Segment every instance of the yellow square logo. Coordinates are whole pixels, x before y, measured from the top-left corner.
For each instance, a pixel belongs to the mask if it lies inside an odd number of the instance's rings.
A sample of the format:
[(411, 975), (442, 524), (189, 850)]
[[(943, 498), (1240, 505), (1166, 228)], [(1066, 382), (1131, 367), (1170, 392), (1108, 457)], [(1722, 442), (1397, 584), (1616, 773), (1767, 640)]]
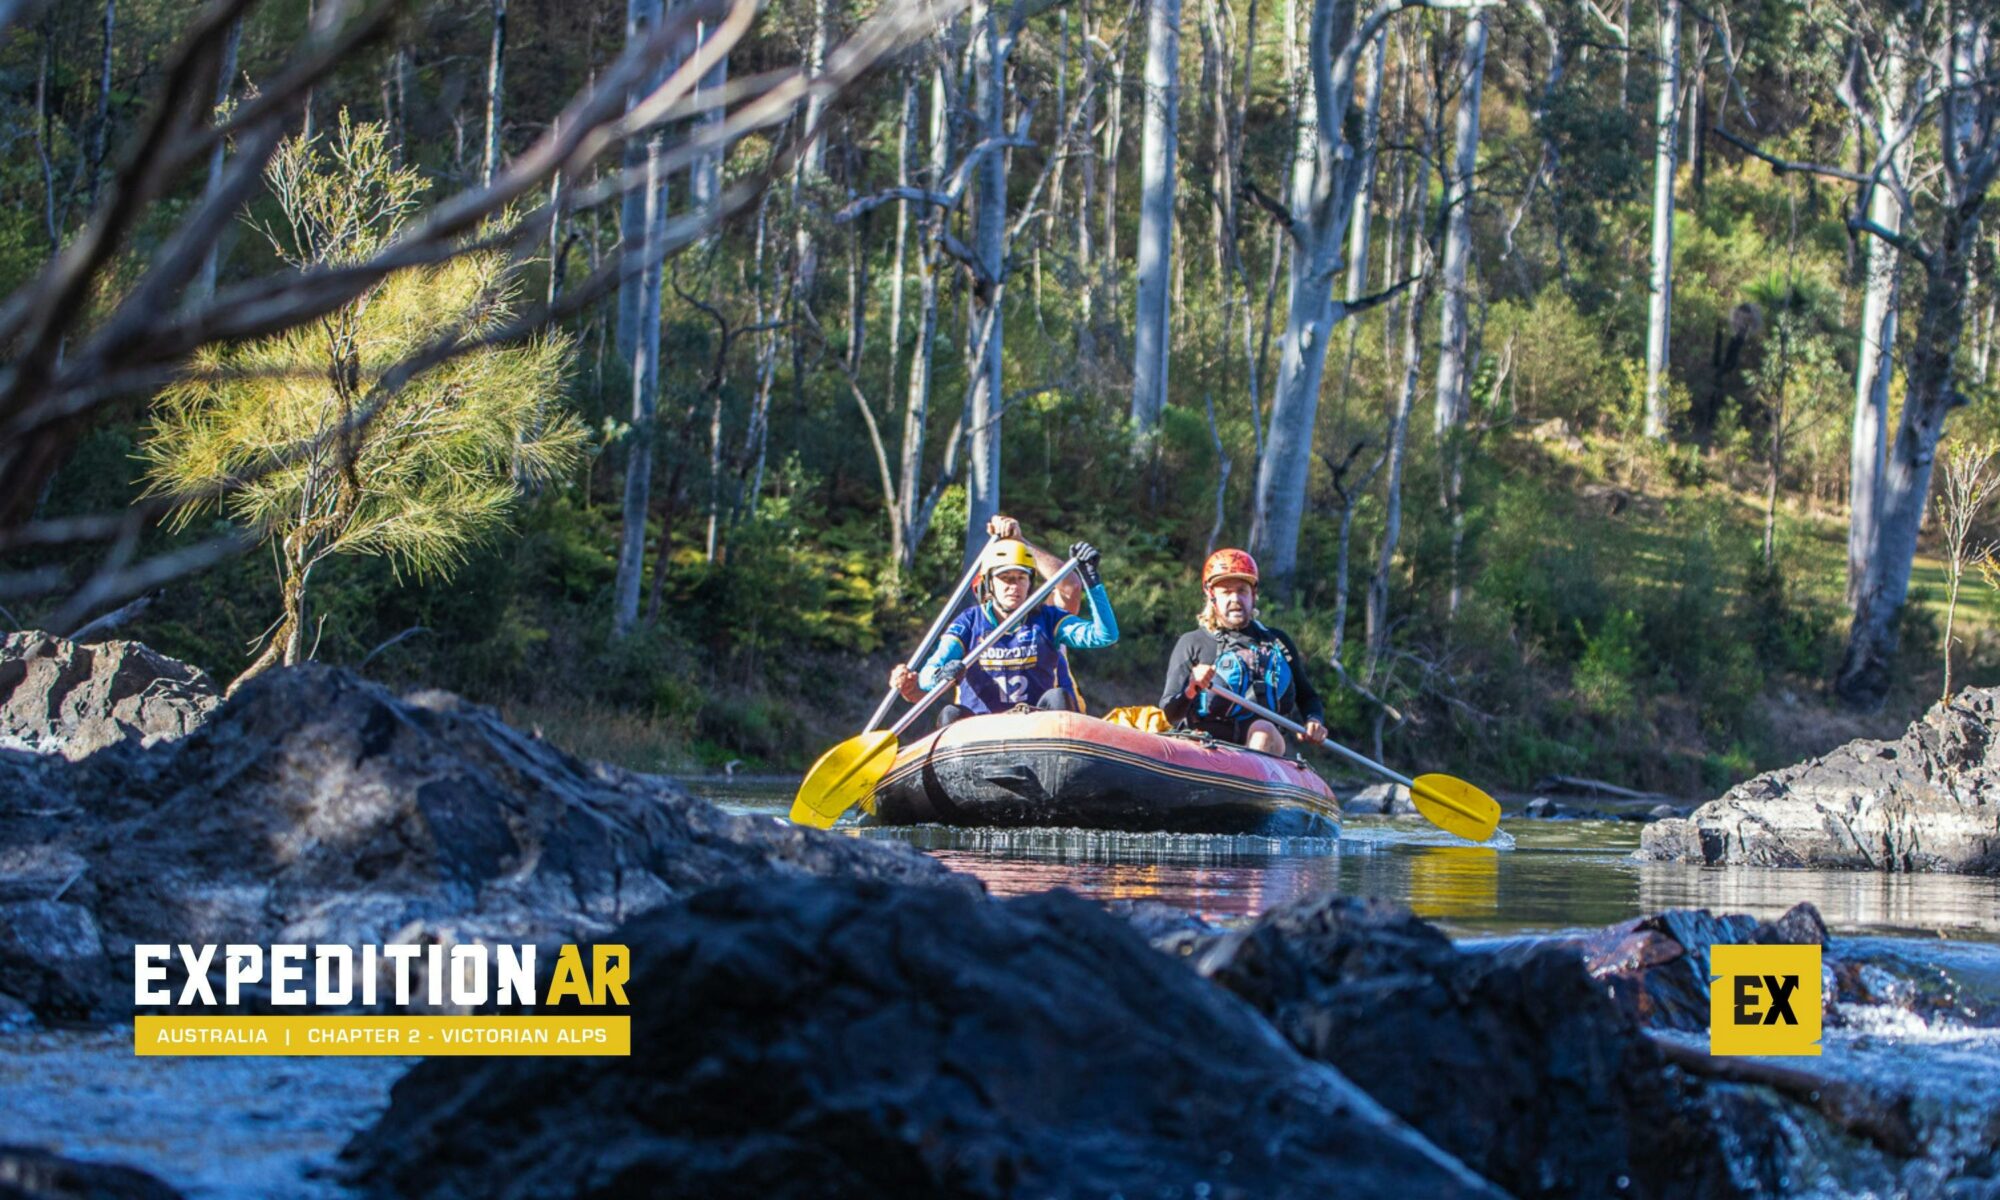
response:
[(1711, 948), (1710, 1047), (1711, 1055), (1819, 1055), (1822, 1030), (1821, 946), (1815, 945), (1716, 945)]

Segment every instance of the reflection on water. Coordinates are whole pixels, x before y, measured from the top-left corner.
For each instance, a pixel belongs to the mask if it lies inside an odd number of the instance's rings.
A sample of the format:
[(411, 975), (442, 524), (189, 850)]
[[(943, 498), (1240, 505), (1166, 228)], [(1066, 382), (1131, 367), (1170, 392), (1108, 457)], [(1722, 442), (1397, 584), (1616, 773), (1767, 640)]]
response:
[(976, 876), (997, 896), (1043, 892), (1060, 886), (1102, 900), (1149, 900), (1215, 922), (1241, 921), (1294, 900), (1336, 888), (1340, 861), (1337, 854), (1263, 860), (1247, 859), (1231, 865), (1198, 865), (1160, 862), (1128, 863), (1087, 862), (1063, 863), (994, 857), (963, 850), (938, 850), (932, 854), (954, 869)]
[(1407, 903), (1417, 915), (1436, 920), (1491, 918), (1499, 914), (1499, 851), (1481, 846), (1435, 846), (1418, 849), (1410, 858), (1410, 887)]
[(1640, 906), (1647, 911), (1681, 907), (1699, 907), (1749, 913), (1764, 918), (1774, 917), (1800, 901), (1811, 901), (1834, 927), (1848, 931), (1895, 931), (2000, 941), (2000, 879), (1936, 874), (1898, 874), (1852, 871), (1803, 871), (1756, 867), (1705, 868), (1649, 863), (1636, 865)]
[[(1507, 820), (1492, 845), (1471, 847), (1417, 818), (1349, 817), (1337, 844), (1326, 839), (1275, 839), (1059, 830), (972, 830), (933, 826), (855, 831), (856, 835), (902, 840), (979, 879), (995, 894), (1013, 895), (1064, 887), (1095, 898), (1156, 901), (1218, 923), (1242, 922), (1275, 905), (1324, 891), (1398, 899), (1460, 936), (1492, 936), (1597, 927), (1670, 908), (1699, 908), (1774, 917), (1804, 899), (1814, 902), (1834, 931), (1906, 933), (2000, 942), (2000, 878), (1719, 868), (1633, 862), (1641, 827), (1629, 822)], [(794, 780), (756, 780), (720, 786), (697, 780), (696, 788), (733, 811), (778, 816), (789, 806)]]

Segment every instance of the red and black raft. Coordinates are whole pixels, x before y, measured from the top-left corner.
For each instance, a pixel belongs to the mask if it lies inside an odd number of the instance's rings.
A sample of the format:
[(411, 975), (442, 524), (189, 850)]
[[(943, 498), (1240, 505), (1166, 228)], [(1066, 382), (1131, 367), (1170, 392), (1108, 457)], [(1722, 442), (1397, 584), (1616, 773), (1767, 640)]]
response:
[(872, 823), (888, 825), (941, 824), (972, 827), (1062, 827), (1101, 830), (1293, 837), (1338, 837), (1339, 807), (1328, 785), (1302, 763), (1197, 736), (1152, 733), (1081, 714), (1032, 710), (964, 718), (903, 748), (865, 807)]

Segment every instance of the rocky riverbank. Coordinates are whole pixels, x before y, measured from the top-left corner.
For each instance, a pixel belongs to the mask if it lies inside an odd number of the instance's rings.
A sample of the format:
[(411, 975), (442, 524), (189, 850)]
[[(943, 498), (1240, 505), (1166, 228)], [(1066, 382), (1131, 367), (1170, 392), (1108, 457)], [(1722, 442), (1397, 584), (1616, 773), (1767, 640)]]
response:
[(1661, 820), (1644, 831), (1639, 858), (1693, 863), (1895, 871), (1936, 871), (2000, 874), (2000, 689), (1968, 689), (1934, 706), (1895, 741), (1855, 740), (1817, 759), (1756, 776), (1682, 819)]
[[(436, 691), (399, 696), (343, 671), (311, 665), (256, 678), (184, 736), (94, 736), (133, 727), (120, 708), (152, 685), (127, 679), (132, 669), (159, 679), (151, 652), (79, 653), (65, 642), (15, 636), (0, 651), (14, 691), (0, 696), (8, 713), (64, 713), (40, 728), (83, 730), (101, 743), (70, 761), (66, 744), (41, 743), (42, 755), (0, 749), (0, 1005), (22, 1005), (47, 1022), (129, 1020), (134, 943), (460, 943), (474, 940), (549, 943), (590, 940), (643, 911), (729, 880), (812, 874), (979, 888), (913, 850), (725, 814), (666, 780), (583, 762), (500, 721), (491, 711)], [(82, 674), (51, 662), (123, 663), (123, 670)], [(72, 682), (93, 680), (86, 705)]]
[[(1706, 1023), (1709, 948), (1719, 943), (1820, 943), (1826, 930), (1808, 906), (1772, 922), (1678, 911), (1581, 936), (1462, 948), (1399, 905), (1326, 895), (1273, 911), (1245, 930), (1217, 933), (1156, 921), (1151, 944), (1135, 924), (1059, 892), (1006, 901), (884, 883), (798, 879), (713, 889), (620, 929), (636, 960), (633, 1057), (580, 1063), (529, 1059), (428, 1059), (394, 1087), (388, 1111), (345, 1149), (345, 1178), (364, 1195), (416, 1197), (666, 1195), (1238, 1196), (1441, 1195), (1728, 1197), (1839, 1194), (1961, 1195), (1990, 1190), (2000, 1130), (1962, 1109), (1922, 1110), (1906, 1091), (1849, 1081), (1809, 1059), (1802, 1068), (1709, 1057), (1697, 1033)], [(1844, 960), (1827, 949), (1828, 1027), (1886, 1007), (1913, 1015), (1921, 1003), (1871, 965)], [(2000, 1014), (1961, 998), (1939, 1029), (2000, 1023)]]
[[(1583, 935), (1464, 945), (1390, 902), (1314, 895), (1226, 932), (1137, 906), (1127, 915), (1057, 892), (1003, 901), (913, 850), (726, 814), (663, 780), (581, 762), (445, 693), (397, 695), (342, 671), (311, 667), (270, 673), (176, 729), (105, 716), (118, 735), (73, 758), (49, 735), (0, 758), (0, 1007), (43, 1025), (129, 1020), (133, 942), (612, 941), (631, 947), (634, 1055), (618, 1059), (438, 1058), (417, 1064), (341, 1154), (341, 1182), (365, 1196), (1109, 1196), (1755, 1196), (1866, 1189), (1922, 1196), (2000, 1191), (2000, 1126), (1827, 1071), (1709, 1058), (1698, 1040), (1706, 1018), (1709, 947), (1730, 942), (1826, 944), (1829, 1029), (1887, 1010), (1940, 1030), (2000, 1027), (2000, 1005), (1846, 956), (1808, 906), (1772, 922), (1674, 911)], [(143, 653), (9, 639), (5, 653), (25, 655), (6, 712), (64, 712), (62, 680), (96, 680), (65, 728), (82, 729), (136, 694), (112, 671), (55, 669), (31, 656), (162, 669)], [(0, 1195), (76, 1196), (74, 1163), (0, 1151)], [(114, 1176), (127, 1195), (173, 1194), (148, 1176)]]

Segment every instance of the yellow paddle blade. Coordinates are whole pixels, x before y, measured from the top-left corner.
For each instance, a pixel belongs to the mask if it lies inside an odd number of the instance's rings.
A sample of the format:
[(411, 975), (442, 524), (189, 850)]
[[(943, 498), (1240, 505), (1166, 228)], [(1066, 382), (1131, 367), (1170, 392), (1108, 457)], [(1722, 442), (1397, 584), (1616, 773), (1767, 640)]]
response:
[(789, 815), (794, 823), (828, 829), (846, 812), (870, 795), (894, 761), (899, 738), (885, 729), (862, 734), (835, 745), (816, 762), (802, 782)]
[(1484, 842), (1495, 832), (1501, 813), (1499, 804), (1479, 788), (1465, 781), (1444, 774), (1425, 774), (1413, 780), (1412, 799), (1420, 814), (1442, 829), (1472, 842)]

